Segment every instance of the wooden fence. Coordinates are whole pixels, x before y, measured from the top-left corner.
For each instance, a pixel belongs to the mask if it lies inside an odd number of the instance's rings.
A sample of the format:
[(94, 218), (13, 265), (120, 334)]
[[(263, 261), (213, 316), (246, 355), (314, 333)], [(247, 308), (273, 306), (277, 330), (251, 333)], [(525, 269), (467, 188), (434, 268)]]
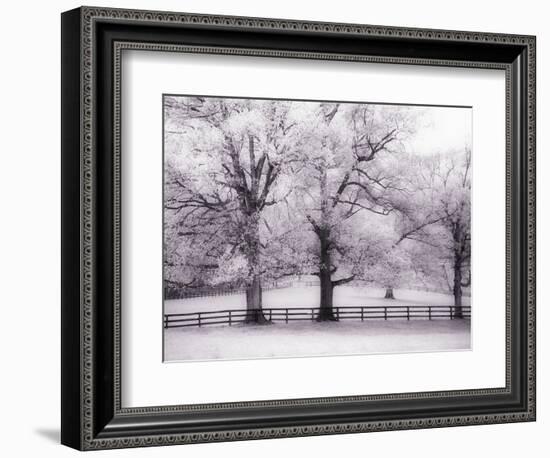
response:
[[(338, 320), (354, 320), (358, 321), (377, 320), (392, 320), (396, 319), (411, 320), (471, 319), (471, 306), (458, 307), (452, 306), (435, 306), (359, 306), (333, 307), (334, 316)], [(243, 322), (254, 313), (241, 309), (169, 314), (164, 314), (164, 328), (216, 325), (235, 325)], [(312, 308), (300, 307), (298, 308), (263, 308), (263, 315), (269, 322), (313, 321), (317, 318), (320, 308)]]
[[(242, 287), (208, 287), (186, 288), (179, 288), (171, 286), (165, 286), (164, 294), (166, 299), (186, 299), (204, 297), (209, 297), (237, 295), (246, 293), (246, 289)], [(304, 286), (305, 287), (316, 287), (320, 286), (320, 281), (279, 281), (262, 284), (262, 291), (266, 291)], [(355, 280), (350, 286), (363, 283), (369, 287), (370, 283)], [(433, 288), (431, 289), (426, 289), (426, 291), (440, 293), (445, 291)], [(463, 292), (463, 297), (470, 297), (469, 292)]]
[[(184, 299), (204, 297), (208, 297), (225, 296), (239, 294), (246, 294), (246, 289), (242, 287), (230, 288), (227, 287), (223, 288), (208, 287), (204, 288), (195, 288), (181, 289), (170, 287), (165, 287), (165, 297), (168, 299)], [(262, 291), (266, 291), (291, 287), (293, 283), (287, 282), (275, 282), (271, 283), (268, 283), (262, 286)]]

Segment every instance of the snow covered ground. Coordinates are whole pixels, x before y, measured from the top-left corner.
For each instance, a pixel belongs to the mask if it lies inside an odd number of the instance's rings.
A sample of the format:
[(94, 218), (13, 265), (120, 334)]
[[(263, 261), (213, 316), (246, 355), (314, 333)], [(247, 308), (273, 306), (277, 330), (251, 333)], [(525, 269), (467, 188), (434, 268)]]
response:
[[(470, 320), (412, 320), (374, 320), (362, 322), (352, 320), (336, 322), (303, 322), (279, 323), (263, 326), (253, 325), (215, 326), (175, 328), (164, 329), (164, 361), (174, 361), (313, 356), (384, 353), (395, 353), (464, 350), (470, 349)], [(423, 291), (395, 290), (395, 300), (384, 299), (384, 289), (349, 286), (340, 286), (335, 291), (334, 302), (335, 306), (428, 305), (453, 305), (453, 296)], [(237, 309), (245, 309), (245, 295), (235, 295), (195, 298), (165, 301), (165, 313), (179, 313)], [(319, 286), (307, 287), (297, 287), (267, 291), (263, 295), (263, 307), (317, 307), (319, 302)], [(463, 305), (470, 305), (469, 297), (463, 297)]]
[(400, 320), (359, 322), (350, 321), (338, 322), (295, 322), (287, 324), (279, 323), (265, 326), (255, 325), (239, 325), (231, 327), (173, 328), (165, 329), (164, 361), (173, 361), (267, 358), (280, 357), (319, 356), (381, 353), (396, 353), (462, 350), (470, 350), (470, 320), (412, 321)]
[[(384, 299), (384, 289), (352, 286), (343, 285), (334, 289), (334, 306), (373, 306), (424, 305), (453, 305), (453, 296), (444, 294), (423, 291), (405, 290), (396, 289), (394, 293), (396, 300)], [(234, 309), (245, 309), (245, 294), (234, 294), (225, 296), (203, 297), (174, 300), (165, 300), (164, 305), (166, 314), (210, 311)], [(319, 307), (319, 286), (311, 287), (295, 287), (264, 291), (263, 296), (263, 307)], [(463, 297), (463, 305), (470, 305), (470, 297)]]

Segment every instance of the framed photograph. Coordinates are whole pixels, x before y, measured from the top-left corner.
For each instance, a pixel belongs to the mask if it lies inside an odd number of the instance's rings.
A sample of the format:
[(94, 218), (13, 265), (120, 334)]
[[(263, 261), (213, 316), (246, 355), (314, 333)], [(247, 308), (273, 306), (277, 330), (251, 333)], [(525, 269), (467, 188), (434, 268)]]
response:
[(62, 444), (84, 450), (528, 421), (535, 421), (535, 37), (514, 35), (83, 7), (62, 13)]

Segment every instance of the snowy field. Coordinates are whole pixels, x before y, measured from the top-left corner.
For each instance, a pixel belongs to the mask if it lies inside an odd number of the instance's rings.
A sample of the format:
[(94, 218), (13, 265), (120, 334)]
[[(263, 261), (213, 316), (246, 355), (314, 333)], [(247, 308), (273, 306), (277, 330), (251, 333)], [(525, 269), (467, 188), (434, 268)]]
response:
[[(384, 299), (384, 289), (342, 285), (334, 289), (334, 305), (342, 307), (347, 306), (376, 306), (427, 305), (445, 305), (449, 306), (454, 304), (452, 295), (422, 291), (394, 289), (395, 300)], [(164, 314), (182, 313), (237, 309), (246, 309), (246, 302), (244, 293), (224, 296), (203, 297), (174, 300), (165, 300), (164, 305)], [(295, 287), (265, 291), (263, 293), (263, 307), (271, 307), (289, 308), (298, 307), (319, 307), (319, 285), (311, 287)], [(465, 296), (463, 300), (463, 305), (470, 305), (470, 298)]]
[[(304, 322), (278, 323), (264, 326), (254, 325), (215, 326), (175, 328), (164, 329), (164, 361), (172, 361), (317, 356), (383, 353), (397, 353), (466, 350), (470, 349), (470, 320), (388, 320), (321, 322)], [(395, 300), (384, 299), (384, 290), (380, 289), (349, 286), (342, 286), (335, 289), (334, 306), (350, 306), (453, 305), (453, 296), (444, 294), (406, 290), (394, 290)], [(245, 309), (245, 295), (236, 295), (209, 297), (165, 301), (165, 313), (179, 313), (237, 309)], [(297, 287), (267, 291), (263, 295), (263, 307), (319, 307), (319, 286), (307, 287)], [(470, 305), (469, 297), (463, 297), (463, 305)]]
[(435, 351), (470, 350), (470, 320), (413, 321), (399, 320), (363, 322), (299, 322), (261, 326), (257, 325), (241, 325), (229, 327), (177, 328), (165, 329), (165, 361), (177, 361), (227, 359), (242, 359), (284, 357), (343, 355), (360, 354), (422, 352)]

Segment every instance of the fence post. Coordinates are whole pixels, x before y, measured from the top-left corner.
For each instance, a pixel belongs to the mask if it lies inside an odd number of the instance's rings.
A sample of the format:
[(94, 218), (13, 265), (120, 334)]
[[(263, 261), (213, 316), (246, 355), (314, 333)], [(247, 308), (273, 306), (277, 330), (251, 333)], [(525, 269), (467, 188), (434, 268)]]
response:
[(232, 326), (232, 312), (233, 311), (229, 310), (229, 326)]
[(198, 326), (201, 327), (201, 313), (198, 313)]
[(269, 321), (272, 322), (272, 309), (269, 309)]
[(429, 320), (432, 320), (432, 308), (430, 305), (428, 308)]
[(411, 307), (407, 306), (407, 320), (410, 321), (410, 308)]
[(288, 325), (288, 310), (290, 309), (286, 308), (285, 310), (286, 310), (285, 316), (285, 320)]
[(451, 306), (449, 307), (450, 313), (450, 320), (453, 320), (453, 307)]
[(384, 319), (387, 320), (387, 307), (384, 307)]
[(311, 320), (314, 321), (314, 310), (316, 309), (312, 308), (311, 309)]
[(364, 321), (364, 309), (365, 308), (361, 307), (361, 321)]
[(339, 307), (336, 307), (336, 318), (339, 322)]

